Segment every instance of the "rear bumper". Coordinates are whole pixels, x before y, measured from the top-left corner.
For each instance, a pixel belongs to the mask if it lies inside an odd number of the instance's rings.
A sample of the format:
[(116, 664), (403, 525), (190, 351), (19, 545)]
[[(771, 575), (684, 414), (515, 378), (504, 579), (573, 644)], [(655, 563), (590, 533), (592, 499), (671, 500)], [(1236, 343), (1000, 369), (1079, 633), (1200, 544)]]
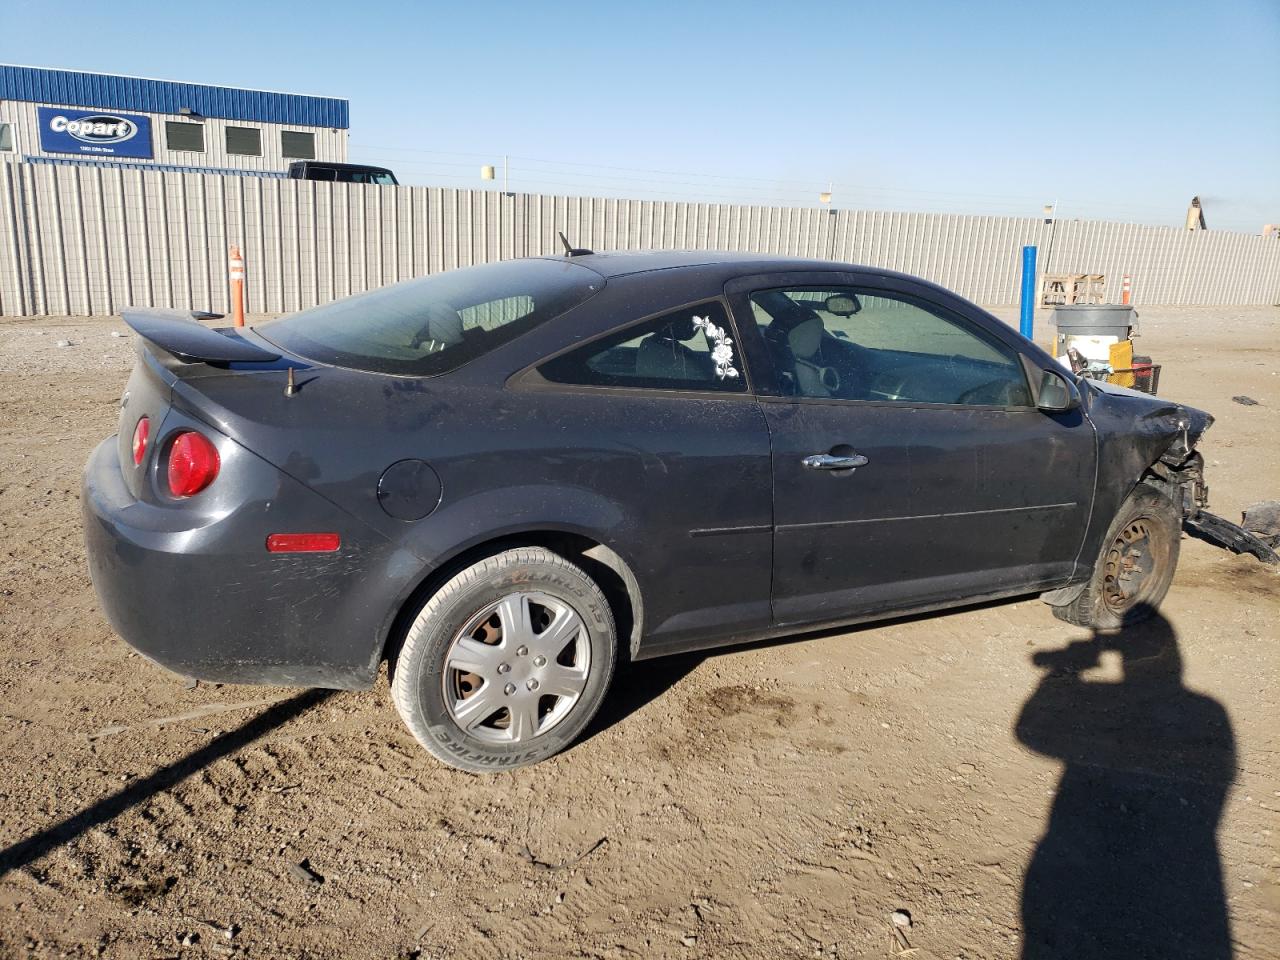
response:
[[(179, 674), (215, 682), (354, 688), (369, 687), (377, 673), (384, 640), (394, 613), (420, 573), (421, 563), (397, 554), (385, 540), (307, 488), (250, 454), (252, 467), (235, 478), (242, 487), (230, 509), (210, 515), (139, 501), (126, 489), (114, 437), (100, 444), (90, 457), (83, 478), (82, 512), (90, 574), (105, 614), (118, 634), (142, 655)], [(336, 553), (267, 554), (264, 539), (272, 532), (338, 531), (343, 545)]]

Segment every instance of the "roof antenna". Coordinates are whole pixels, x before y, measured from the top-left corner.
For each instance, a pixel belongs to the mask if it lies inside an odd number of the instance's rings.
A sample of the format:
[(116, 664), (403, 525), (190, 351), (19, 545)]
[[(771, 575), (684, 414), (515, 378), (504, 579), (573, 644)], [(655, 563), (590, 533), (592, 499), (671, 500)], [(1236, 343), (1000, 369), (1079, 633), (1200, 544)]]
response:
[(296, 386), (293, 366), (289, 366), (287, 370), (287, 380), (284, 392), (285, 397), (290, 397), (296, 394)]
[(558, 231), (557, 235), (564, 248), (564, 256), (570, 257), (593, 254), (593, 251), (583, 248), (574, 248), (567, 239), (563, 231)]

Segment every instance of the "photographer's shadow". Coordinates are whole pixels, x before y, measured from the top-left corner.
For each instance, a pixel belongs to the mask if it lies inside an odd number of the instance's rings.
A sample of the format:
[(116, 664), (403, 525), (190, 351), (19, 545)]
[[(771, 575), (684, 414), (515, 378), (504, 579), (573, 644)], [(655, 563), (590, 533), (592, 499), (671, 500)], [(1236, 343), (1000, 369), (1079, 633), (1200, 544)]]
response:
[[(1235, 748), (1228, 713), (1216, 700), (1182, 687), (1182, 663), (1175, 634), (1169, 622), (1157, 613), (1141, 624), (1033, 657), (1047, 671), (1016, 722), (1020, 742), (1065, 764), (1046, 831), (1035, 852), (1023, 883), (1023, 960), (1110, 958), (1228, 958), (1232, 953), (1228, 914), (1215, 832), (1235, 773)], [(1099, 665), (1102, 653), (1116, 650), (1123, 661), (1123, 678), (1119, 682), (1082, 678), (1080, 672)]]

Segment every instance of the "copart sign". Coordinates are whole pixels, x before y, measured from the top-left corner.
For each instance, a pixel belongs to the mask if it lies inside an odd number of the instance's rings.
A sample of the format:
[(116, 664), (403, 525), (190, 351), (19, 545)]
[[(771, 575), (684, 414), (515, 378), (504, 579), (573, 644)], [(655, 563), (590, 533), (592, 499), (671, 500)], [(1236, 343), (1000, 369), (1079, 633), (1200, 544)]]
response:
[(150, 118), (143, 116), (100, 111), (49, 107), (38, 107), (40, 144), (43, 151), (48, 152), (136, 158), (149, 158), (153, 156)]

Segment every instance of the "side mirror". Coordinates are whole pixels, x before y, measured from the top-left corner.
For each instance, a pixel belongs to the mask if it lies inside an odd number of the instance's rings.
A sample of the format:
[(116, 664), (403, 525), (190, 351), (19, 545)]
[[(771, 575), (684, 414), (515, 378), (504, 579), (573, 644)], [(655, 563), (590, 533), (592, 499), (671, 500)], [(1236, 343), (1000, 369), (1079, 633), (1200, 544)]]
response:
[(1037, 396), (1037, 408), (1043, 411), (1056, 413), (1070, 411), (1080, 406), (1081, 400), (1077, 387), (1064, 376), (1052, 370), (1043, 370)]

